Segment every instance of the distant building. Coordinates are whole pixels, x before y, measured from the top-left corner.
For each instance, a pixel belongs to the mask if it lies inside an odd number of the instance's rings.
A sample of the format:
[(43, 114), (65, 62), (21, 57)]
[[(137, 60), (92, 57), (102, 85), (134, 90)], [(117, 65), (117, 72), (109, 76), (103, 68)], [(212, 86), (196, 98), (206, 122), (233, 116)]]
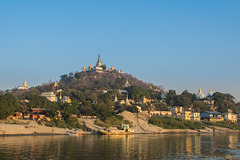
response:
[(19, 86), (18, 89), (19, 90), (28, 90), (30, 88), (27, 84), (26, 79), (23, 84), (23, 86)]
[(46, 109), (42, 108), (31, 108), (30, 111), (31, 111), (30, 116), (31, 119), (35, 119), (45, 117), (46, 115)]
[(203, 120), (207, 120), (211, 122), (215, 122), (222, 121), (224, 120), (224, 116), (219, 112), (218, 112), (207, 111), (200, 114), (201, 116), (202, 121)]
[(61, 100), (62, 103), (71, 103), (71, 99), (67, 96), (64, 96)]
[(233, 122), (237, 122), (238, 120), (238, 115), (231, 112), (227, 112), (229, 113), (224, 113), (223, 115), (225, 120)]
[(172, 116), (172, 112), (170, 111), (150, 111), (149, 114), (151, 116), (155, 115), (162, 116)]
[(191, 112), (192, 111), (182, 111), (181, 114), (180, 118), (187, 120), (191, 120), (191, 115), (192, 117)]
[(54, 88), (57, 88), (58, 86), (57, 81), (55, 79)]
[(123, 72), (120, 70), (116, 70), (113, 66), (110, 68), (103, 68), (104, 65), (101, 60), (100, 55), (99, 53), (98, 58), (96, 65), (93, 67), (92, 67), (91, 63), (87, 69), (85, 66), (83, 66), (82, 71), (83, 72), (89, 71), (93, 71), (101, 73), (110, 72), (117, 72), (122, 74)]
[(205, 96), (202, 91), (200, 87), (197, 95), (197, 98), (201, 99), (205, 97)]
[(209, 97), (213, 96), (213, 93), (211, 89), (210, 90), (207, 96)]
[(86, 67), (84, 66), (83, 65), (82, 71), (85, 72), (86, 71)]
[(181, 115), (182, 110), (183, 112), (183, 107), (179, 106), (174, 106), (170, 108), (170, 112), (171, 111), (173, 116), (176, 117), (180, 117)]
[(103, 67), (103, 65), (100, 58), (100, 53), (98, 56), (98, 60), (96, 64), (96, 66), (94, 66), (93, 70), (97, 72), (99, 72), (103, 71), (102, 65)]
[(126, 81), (124, 85), (125, 89), (126, 88), (131, 86), (129, 82), (128, 83), (128, 79), (126, 79)]
[(42, 92), (41, 96), (43, 96), (47, 98), (49, 100), (53, 102), (56, 102), (57, 101), (57, 97), (55, 93), (53, 92)]
[(196, 122), (200, 122), (201, 118), (200, 113), (196, 112), (192, 112), (191, 115), (191, 120)]

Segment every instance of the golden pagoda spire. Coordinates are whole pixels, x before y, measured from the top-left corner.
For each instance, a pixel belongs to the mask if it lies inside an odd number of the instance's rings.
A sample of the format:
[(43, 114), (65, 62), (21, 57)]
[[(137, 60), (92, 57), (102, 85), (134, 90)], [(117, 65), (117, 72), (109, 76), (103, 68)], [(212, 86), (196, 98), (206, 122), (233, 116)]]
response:
[(59, 100), (63, 99), (62, 98), (61, 92), (60, 91)]
[(115, 70), (115, 69), (112, 65), (111, 70)]
[(102, 63), (100, 57), (100, 53), (98, 56), (98, 60), (96, 64), (96, 66), (102, 66)]
[(26, 79), (23, 84), (23, 86), (27, 86), (27, 84)]
[(199, 91), (197, 96), (199, 97), (197, 98), (204, 98), (205, 97), (203, 93), (202, 92), (201, 87), (199, 87)]
[(55, 80), (54, 86), (55, 88), (58, 87), (57, 81)]
[(67, 101), (67, 103), (71, 103), (71, 100), (68, 96), (67, 99), (66, 103)]
[(83, 70), (86, 70), (86, 68), (87, 67), (83, 66)]

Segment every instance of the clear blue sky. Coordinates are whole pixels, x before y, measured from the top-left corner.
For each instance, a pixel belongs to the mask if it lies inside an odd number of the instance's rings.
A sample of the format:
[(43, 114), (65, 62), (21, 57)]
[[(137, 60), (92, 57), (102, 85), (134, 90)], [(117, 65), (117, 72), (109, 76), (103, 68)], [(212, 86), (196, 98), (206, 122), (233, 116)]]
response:
[(144, 81), (164, 86), (165, 90), (174, 89), (179, 93), (185, 90), (196, 93), (200, 85), (205, 95), (211, 89), (215, 92), (231, 93), (236, 99), (240, 100), (240, 30), (240, 0), (164, 0), (143, 1), (139, 0), (103, 1), (55, 0), (0, 0), (0, 76), (0, 90), (10, 89), (22, 85), (25, 78), (30, 86), (40, 85), (51, 80), (59, 79), (60, 75), (71, 72), (80, 71), (82, 67), (90, 64), (95, 65), (98, 53), (101, 53), (102, 61), (109, 67), (113, 66)]

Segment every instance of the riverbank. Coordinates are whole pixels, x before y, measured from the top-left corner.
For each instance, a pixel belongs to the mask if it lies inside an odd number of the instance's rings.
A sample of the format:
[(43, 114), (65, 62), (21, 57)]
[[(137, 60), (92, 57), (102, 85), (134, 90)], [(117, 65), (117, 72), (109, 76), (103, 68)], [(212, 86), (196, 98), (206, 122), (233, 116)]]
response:
[[(209, 126), (204, 129), (198, 129), (194, 130), (190, 129), (164, 129), (160, 127), (155, 126), (148, 123), (149, 116), (148, 115), (140, 114), (136, 114), (126, 111), (123, 112), (119, 114), (124, 117), (124, 119), (128, 120), (132, 123), (134, 132), (134, 134), (203, 134), (226, 133), (240, 133), (240, 130), (226, 128), (214, 126)], [(44, 125), (40, 125), (34, 121), (32, 120), (19, 120), (17, 121), (0, 121), (0, 136), (4, 136), (25, 135), (66, 135), (70, 132), (74, 132), (75, 131), (71, 130), (63, 128), (52, 127), (48, 127)], [(84, 123), (90, 132), (81, 132), (81, 134), (97, 134), (99, 129), (100, 130), (105, 128), (98, 126), (97, 127), (94, 123), (95, 119), (82, 118), (78, 119), (80, 123)]]
[[(44, 125), (39, 125), (34, 121), (25, 121), (25, 124), (24, 121), (19, 121), (23, 123), (19, 124), (7, 124), (1, 123), (0, 126), (0, 136), (6, 136), (23, 135), (66, 135), (71, 132), (73, 132), (75, 131), (63, 128), (52, 127), (48, 127)], [(93, 134), (90, 132), (81, 132), (81, 134)]]
[(230, 129), (221, 127), (213, 126), (206, 127), (205, 129), (198, 129), (194, 130), (190, 129), (164, 129), (160, 127), (155, 126), (148, 123), (149, 115), (145, 114), (139, 114), (133, 113), (126, 111), (123, 112), (119, 114), (124, 117), (124, 119), (128, 120), (132, 123), (134, 131), (134, 134), (166, 134), (175, 133), (186, 134), (195, 133), (193, 134), (200, 133), (208, 134), (219, 133), (240, 133), (240, 130)]

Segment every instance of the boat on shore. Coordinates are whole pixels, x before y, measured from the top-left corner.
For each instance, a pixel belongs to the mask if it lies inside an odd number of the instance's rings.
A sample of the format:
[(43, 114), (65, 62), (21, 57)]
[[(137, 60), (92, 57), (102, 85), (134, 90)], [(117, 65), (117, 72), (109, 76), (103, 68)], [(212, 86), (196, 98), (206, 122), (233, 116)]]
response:
[(66, 134), (73, 136), (78, 136), (82, 135), (82, 130), (80, 129), (76, 129), (73, 131), (71, 131)]
[(130, 129), (128, 124), (122, 124), (120, 128), (121, 129), (111, 129), (99, 130), (99, 133), (102, 135), (131, 135), (135, 132), (134, 131)]

